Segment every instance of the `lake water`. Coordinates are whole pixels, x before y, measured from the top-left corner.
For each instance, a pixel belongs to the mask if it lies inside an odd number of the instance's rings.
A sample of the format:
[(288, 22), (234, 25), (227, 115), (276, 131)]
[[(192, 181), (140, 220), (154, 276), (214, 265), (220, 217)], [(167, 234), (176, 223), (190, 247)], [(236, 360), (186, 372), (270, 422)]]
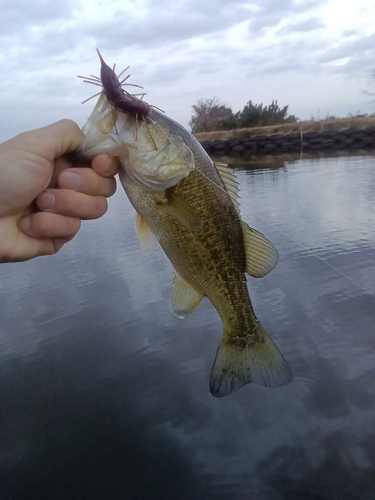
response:
[(102, 220), (85, 222), (79, 235), (56, 256), (37, 259), (26, 263), (1, 265), (0, 382), (0, 499), (5, 500), (235, 499), (240, 500), (348, 499), (374, 500), (375, 493), (375, 156), (294, 161), (279, 168), (248, 168), (237, 161), (243, 219), (266, 235), (280, 251), (280, 263), (265, 279), (248, 279), (254, 310), (287, 359), (296, 377), (291, 385), (273, 390), (251, 384), (222, 400), (211, 397), (207, 383), (222, 329), (220, 318), (207, 299), (183, 322), (168, 312), (173, 269), (160, 248), (147, 258), (140, 254), (134, 228), (134, 212), (121, 188), (110, 201), (110, 210)]

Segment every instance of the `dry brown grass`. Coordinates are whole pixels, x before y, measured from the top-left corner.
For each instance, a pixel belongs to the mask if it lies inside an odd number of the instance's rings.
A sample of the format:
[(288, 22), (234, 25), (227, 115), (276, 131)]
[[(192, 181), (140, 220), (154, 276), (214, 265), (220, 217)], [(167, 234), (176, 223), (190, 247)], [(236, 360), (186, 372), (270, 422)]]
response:
[(364, 129), (375, 125), (375, 116), (370, 117), (338, 118), (337, 119), (317, 121), (305, 121), (295, 124), (287, 124), (264, 127), (257, 127), (240, 129), (236, 129), (228, 131), (217, 131), (194, 134), (197, 139), (201, 142), (206, 141), (222, 140), (223, 141), (232, 138), (249, 137), (253, 137), (262, 135), (267, 136), (275, 134), (283, 134), (300, 133), (315, 132), (319, 133), (330, 130), (339, 131), (345, 130), (351, 128)]

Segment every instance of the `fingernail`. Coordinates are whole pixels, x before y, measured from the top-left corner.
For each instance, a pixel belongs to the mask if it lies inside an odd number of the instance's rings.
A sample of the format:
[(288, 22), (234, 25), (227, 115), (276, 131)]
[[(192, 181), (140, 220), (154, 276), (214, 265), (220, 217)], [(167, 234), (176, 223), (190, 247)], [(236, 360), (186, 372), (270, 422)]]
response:
[(62, 173), (61, 176), (64, 182), (65, 187), (72, 189), (75, 189), (79, 187), (80, 179), (80, 175), (74, 172), (68, 171)]
[(55, 203), (55, 194), (47, 191), (43, 193), (38, 197), (38, 205), (41, 210), (46, 210), (51, 208), (54, 207)]
[(31, 222), (29, 217), (23, 217), (25, 218), (21, 218), (18, 222), (18, 226), (21, 231), (26, 233), (27, 232), (30, 230), (31, 226)]

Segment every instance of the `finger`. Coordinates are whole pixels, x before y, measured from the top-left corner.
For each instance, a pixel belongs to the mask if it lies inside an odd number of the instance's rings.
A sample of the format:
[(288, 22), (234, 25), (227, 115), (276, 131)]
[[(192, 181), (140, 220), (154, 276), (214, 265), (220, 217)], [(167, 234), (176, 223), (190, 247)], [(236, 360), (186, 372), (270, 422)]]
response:
[(108, 206), (106, 198), (103, 196), (93, 196), (73, 191), (69, 189), (48, 189), (41, 194), (37, 199), (37, 203), (40, 210), (46, 212), (50, 212), (67, 216), (86, 220), (99, 218), (106, 213)]
[(72, 151), (78, 147), (82, 142), (85, 136), (76, 123), (71, 120), (64, 119), (45, 127), (24, 133), (20, 136), (29, 146), (29, 150), (45, 158), (50, 162), (64, 154)]
[(5, 262), (21, 262), (25, 261), (41, 256), (53, 255), (57, 253), (62, 247), (66, 242), (62, 239), (57, 238), (53, 239), (40, 240), (31, 238), (27, 245), (27, 249), (25, 249), (22, 253), (11, 256)]
[(68, 241), (63, 238), (55, 238), (51, 239), (40, 240), (34, 239), (33, 249), (33, 253), (26, 259), (21, 260), (27, 260), (35, 257), (53, 255), (60, 251), (64, 244)]
[(16, 248), (8, 248), (8, 251), (2, 256), (3, 258), (0, 262), (22, 262), (39, 256), (52, 255), (58, 252), (67, 241), (67, 238), (56, 238), (38, 239), (30, 237), (22, 232), (20, 232)]
[(58, 180), (58, 186), (61, 188), (69, 189), (93, 196), (102, 195), (106, 197), (112, 196), (116, 190), (116, 181), (114, 177), (107, 178), (97, 174), (92, 168), (70, 168), (60, 173)]
[(33, 242), (29, 246), (27, 255), (26, 255), (20, 259), (14, 259), (16, 260), (23, 261), (31, 259), (36, 257), (43, 256), (53, 255), (60, 251), (64, 244), (68, 241), (63, 238), (53, 238), (55, 239), (50, 239), (40, 240), (36, 239), (30, 240)]
[(36, 131), (42, 136), (46, 146), (52, 151), (53, 155), (50, 161), (64, 154), (72, 151), (78, 147), (82, 142), (84, 140), (85, 136), (78, 126), (73, 120), (64, 119), (42, 128), (41, 128)]
[(57, 158), (54, 163), (54, 167), (52, 177), (50, 182), (48, 186), (48, 188), (57, 188), (58, 183), (58, 179), (62, 171), (72, 167), (72, 163), (63, 156), (58, 158)]
[(36, 239), (40, 239), (57, 238), (61, 239), (65, 242), (70, 241), (77, 233), (81, 225), (80, 219), (47, 212), (38, 212), (18, 220), (18, 228), (26, 235)]
[(113, 177), (119, 172), (120, 168), (120, 164), (118, 159), (114, 157), (110, 156), (106, 154), (100, 154), (93, 159), (92, 164), (92, 168), (95, 172), (104, 177)]
[(54, 163), (54, 167), (52, 177), (48, 188), (56, 188), (58, 184), (58, 178), (63, 171), (73, 167), (81, 169), (82, 168), (90, 168), (92, 163), (87, 161), (85, 162), (76, 162), (72, 163), (66, 156), (62, 156), (57, 158)]

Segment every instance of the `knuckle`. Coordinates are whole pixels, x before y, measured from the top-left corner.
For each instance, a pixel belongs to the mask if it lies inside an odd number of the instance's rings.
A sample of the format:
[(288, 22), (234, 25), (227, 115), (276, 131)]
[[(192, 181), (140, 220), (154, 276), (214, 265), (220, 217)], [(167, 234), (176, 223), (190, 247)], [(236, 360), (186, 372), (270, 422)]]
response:
[[(67, 189), (60, 190), (57, 197), (56, 196), (57, 202), (56, 213), (69, 217), (71, 219), (89, 219), (101, 217), (107, 210), (108, 204), (105, 196), (96, 194), (94, 195), (85, 194), (85, 193), (71, 191)], [(80, 226), (80, 222), (75, 221), (73, 227), (78, 231)]]
[(94, 171), (90, 169), (88, 169), (89, 171), (89, 175), (88, 175), (90, 182), (91, 193), (100, 194), (101, 187), (101, 177)]
[(74, 131), (80, 130), (78, 124), (72, 120), (70, 119), (62, 119), (57, 122), (57, 123), (61, 128), (65, 128), (73, 131), (74, 128), (76, 130)]
[(74, 195), (75, 193), (72, 191), (68, 189), (64, 189), (59, 192), (57, 196), (57, 201), (59, 209), (67, 215), (73, 213), (73, 214), (77, 212), (77, 206), (78, 204)]
[(86, 194), (93, 195), (100, 194), (101, 185), (101, 181), (100, 177), (96, 172), (89, 168), (84, 168), (79, 172), (80, 178), (80, 187), (82, 192)]

